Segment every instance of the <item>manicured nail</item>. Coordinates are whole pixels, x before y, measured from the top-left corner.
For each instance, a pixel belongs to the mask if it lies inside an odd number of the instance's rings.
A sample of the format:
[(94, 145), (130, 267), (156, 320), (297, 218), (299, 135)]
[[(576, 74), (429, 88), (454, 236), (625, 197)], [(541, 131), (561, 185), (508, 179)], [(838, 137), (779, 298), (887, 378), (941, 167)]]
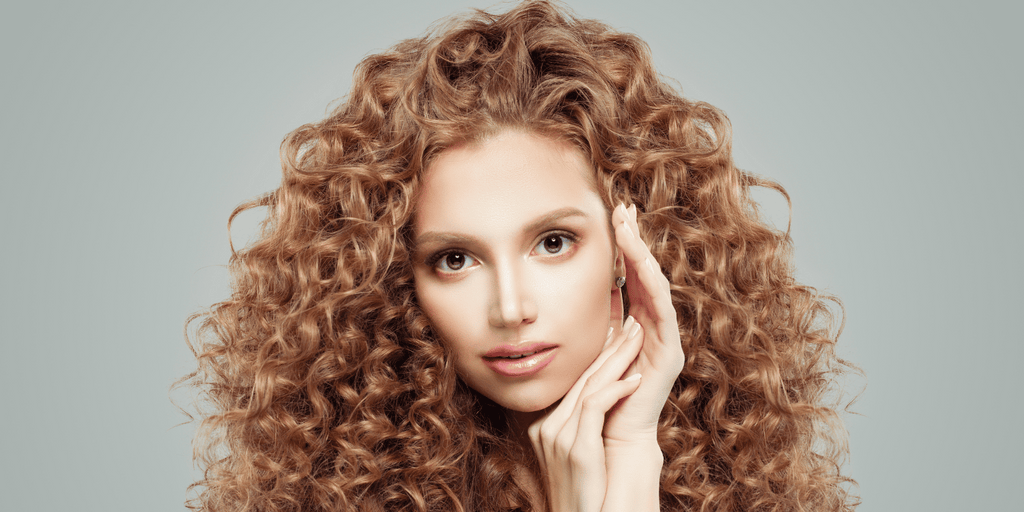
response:
[(637, 212), (635, 204), (633, 204), (629, 207), (628, 211), (633, 221), (636, 221), (636, 212)]
[(622, 330), (628, 332), (628, 330), (636, 320), (630, 315), (629, 315), (624, 323), (623, 322)]
[(630, 239), (634, 239), (636, 237), (635, 236), (631, 228), (629, 227), (628, 223), (624, 221), (622, 225), (623, 225)]
[(652, 273), (656, 272), (651, 261), (650, 258), (645, 258), (645, 262), (646, 266), (651, 270)]
[(614, 329), (613, 327), (609, 327), (606, 339), (607, 340), (611, 339)]
[(625, 381), (630, 382), (640, 380), (642, 376), (640, 373), (636, 373), (626, 378)]
[(639, 332), (641, 328), (641, 327), (637, 322), (630, 330), (628, 337), (631, 338), (635, 337)]

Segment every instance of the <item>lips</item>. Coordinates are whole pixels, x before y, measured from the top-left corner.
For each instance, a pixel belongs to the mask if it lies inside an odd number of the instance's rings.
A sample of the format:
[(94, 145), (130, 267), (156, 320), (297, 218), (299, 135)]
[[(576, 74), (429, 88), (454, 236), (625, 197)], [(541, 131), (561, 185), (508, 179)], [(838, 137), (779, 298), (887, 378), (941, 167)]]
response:
[(557, 347), (553, 344), (537, 342), (531, 343), (524, 343), (513, 345), (507, 344), (496, 347), (487, 352), (483, 357), (490, 358), (500, 358), (519, 357), (532, 354), (544, 350)]
[(537, 373), (551, 362), (558, 346), (553, 344), (545, 343), (526, 343), (515, 345), (502, 345), (494, 348), (484, 354), (483, 358), (486, 365), (499, 374), (510, 377), (520, 377), (527, 376)]

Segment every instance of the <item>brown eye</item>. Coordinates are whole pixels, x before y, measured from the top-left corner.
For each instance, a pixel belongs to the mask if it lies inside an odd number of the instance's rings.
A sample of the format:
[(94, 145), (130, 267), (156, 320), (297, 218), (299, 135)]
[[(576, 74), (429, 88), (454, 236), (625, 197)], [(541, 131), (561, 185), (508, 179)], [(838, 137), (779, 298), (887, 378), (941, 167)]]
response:
[(438, 257), (433, 265), (436, 270), (441, 273), (454, 273), (472, 266), (474, 258), (461, 252), (449, 252)]
[(556, 253), (561, 250), (562, 244), (563, 246), (561, 237), (551, 236), (544, 239), (544, 247), (548, 252), (552, 253)]
[(462, 268), (465, 262), (465, 258), (464, 255), (457, 253), (451, 253), (444, 258), (445, 263), (450, 270), (458, 270)]
[(567, 235), (561, 234), (553, 234), (545, 237), (539, 242), (535, 249), (539, 253), (543, 255), (557, 255), (565, 253), (572, 245), (577, 240)]

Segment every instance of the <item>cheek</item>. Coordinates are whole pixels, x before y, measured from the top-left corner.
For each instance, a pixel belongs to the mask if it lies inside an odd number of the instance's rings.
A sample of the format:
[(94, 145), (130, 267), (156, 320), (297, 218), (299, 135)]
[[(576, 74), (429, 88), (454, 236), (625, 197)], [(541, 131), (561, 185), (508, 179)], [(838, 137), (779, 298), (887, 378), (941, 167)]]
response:
[(580, 314), (588, 316), (600, 315), (607, 319), (609, 311), (610, 300), (613, 278), (612, 255), (599, 252), (581, 263), (578, 269), (559, 287), (567, 296), (563, 298), (567, 304), (575, 304)]
[(488, 339), (488, 324), (485, 310), (481, 307), (486, 304), (485, 297), (479, 295), (478, 290), (471, 286), (440, 286), (436, 283), (428, 283), (423, 286), (416, 286), (420, 305), (434, 329), (438, 340), (450, 349), (454, 359), (454, 368), (460, 379), (471, 388), (488, 396), (486, 374), (487, 369), (473, 364), (478, 358), (479, 354), (487, 349), (479, 341)]
[(588, 343), (595, 343), (598, 351), (602, 347), (609, 325), (611, 298), (612, 269), (609, 256), (607, 264), (604, 257), (594, 257), (580, 265), (551, 277), (549, 285), (542, 288), (544, 297), (545, 310), (551, 320), (561, 325), (562, 332), (575, 334), (574, 338), (581, 338)]
[[(481, 339), (486, 335), (486, 311), (481, 306), (487, 303), (480, 295), (480, 290), (476, 290), (469, 282), (459, 286), (445, 286), (425, 280), (418, 282), (416, 287), (418, 301), (421, 309), (430, 321), (440, 339), (451, 347), (458, 361), (477, 349), (471, 341)], [(473, 321), (482, 317), (484, 321)]]
[[(595, 322), (607, 320), (609, 314), (610, 298), (610, 289), (602, 285), (604, 280), (599, 284), (592, 279), (581, 279), (574, 282), (563, 282), (558, 285), (552, 297), (548, 300), (553, 306), (559, 316), (576, 324), (577, 328), (588, 327)], [(602, 322), (601, 329), (606, 328)]]

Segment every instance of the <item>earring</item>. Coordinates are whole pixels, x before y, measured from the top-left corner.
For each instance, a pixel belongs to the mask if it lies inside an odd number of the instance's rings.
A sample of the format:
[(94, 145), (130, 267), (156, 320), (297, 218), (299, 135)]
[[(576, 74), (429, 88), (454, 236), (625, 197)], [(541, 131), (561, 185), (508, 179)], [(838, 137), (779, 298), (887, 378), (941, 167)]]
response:
[(626, 281), (626, 277), (624, 276), (620, 276), (616, 278), (615, 283), (616, 287), (621, 288), (625, 285)]

